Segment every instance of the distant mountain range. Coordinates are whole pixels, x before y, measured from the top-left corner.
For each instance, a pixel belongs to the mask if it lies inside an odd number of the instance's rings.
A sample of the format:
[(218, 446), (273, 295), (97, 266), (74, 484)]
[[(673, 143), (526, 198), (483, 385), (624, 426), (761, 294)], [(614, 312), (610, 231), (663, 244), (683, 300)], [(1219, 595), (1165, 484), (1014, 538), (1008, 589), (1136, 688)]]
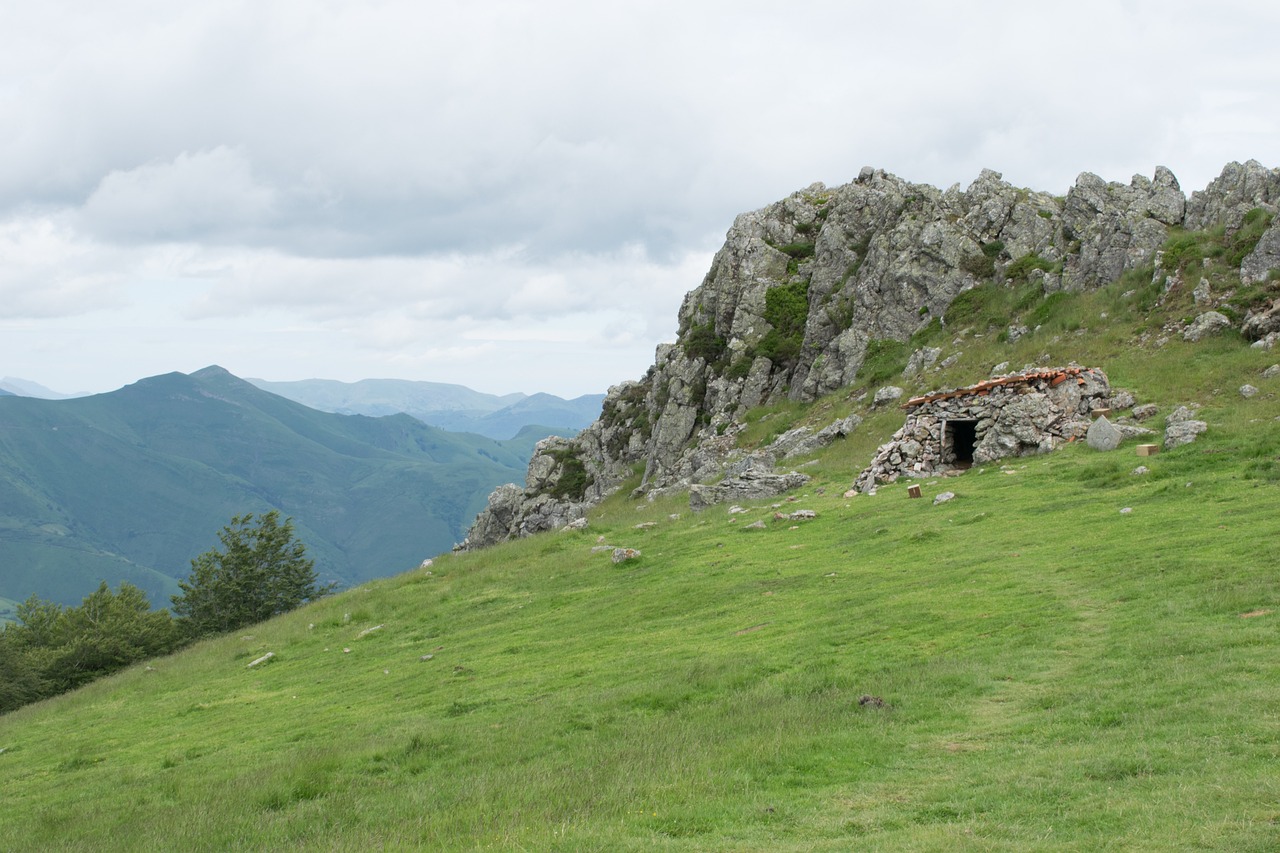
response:
[[(110, 393), (57, 401), (14, 395), (0, 397), (0, 599), (22, 600), (33, 593), (49, 600), (76, 604), (103, 579), (114, 585), (125, 579), (145, 590), (157, 606), (165, 606), (196, 555), (217, 545), (216, 533), (233, 515), (277, 509), (294, 519), (297, 535), (307, 546), (322, 579), (351, 584), (405, 570), (459, 542), (491, 490), (504, 482), (521, 481), (534, 444), (552, 430), (530, 426), (508, 441), (445, 431), (402, 413), (373, 417), (322, 412), (264, 390), (216, 366), (187, 375), (174, 373), (148, 378)], [(524, 398), (504, 404), (509, 408), (535, 398)], [(471, 399), (459, 391), (458, 404)]]
[(600, 416), (604, 394), (585, 395), (568, 400), (547, 393), (494, 395), (482, 393), (460, 385), (392, 379), (366, 379), (351, 383), (320, 379), (280, 382), (249, 378), (249, 382), (262, 389), (321, 411), (378, 416), (403, 412), (431, 425), (452, 431), (471, 432), (497, 439), (510, 439), (526, 426), (539, 425), (567, 434), (575, 434)]
[(0, 395), (13, 395), (46, 399), (65, 399), (87, 396), (89, 395), (84, 393), (68, 394), (57, 392), (35, 382), (15, 377), (6, 376), (0, 379)]

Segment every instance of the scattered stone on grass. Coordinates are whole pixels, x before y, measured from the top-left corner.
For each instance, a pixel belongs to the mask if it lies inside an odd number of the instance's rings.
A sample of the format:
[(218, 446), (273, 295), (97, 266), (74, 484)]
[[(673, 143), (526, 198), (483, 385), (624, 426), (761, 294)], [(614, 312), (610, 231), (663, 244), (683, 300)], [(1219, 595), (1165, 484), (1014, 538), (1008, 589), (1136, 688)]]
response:
[(1165, 449), (1169, 449), (1194, 442), (1198, 436), (1206, 431), (1208, 427), (1206, 422), (1198, 420), (1183, 420), (1169, 423), (1165, 432), (1164, 445)]
[(1259, 389), (1250, 384), (1244, 384), (1238, 389), (1241, 396), (1247, 399), (1256, 395)]
[(613, 550), (612, 555), (612, 563), (617, 564), (640, 558), (641, 554), (639, 550), (631, 548), (624, 548), (620, 547)]
[(886, 386), (876, 390), (873, 400), (873, 406), (879, 406), (894, 402), (901, 398), (904, 392), (902, 388), (895, 386)]
[(1140, 465), (1132, 471), (1132, 475), (1143, 475), (1149, 472), (1148, 467), (1144, 465)]
[(363, 637), (384, 627), (384, 625), (380, 624), (363, 630), (357, 635), (357, 639), (363, 638)]
[(1271, 379), (1280, 376), (1280, 364), (1275, 364), (1263, 370), (1262, 377), (1265, 379)]
[(747, 525), (742, 528), (744, 530), (750, 530), (765, 529), (767, 525), (763, 519)]
[(1158, 411), (1158, 407), (1154, 404), (1151, 403), (1134, 406), (1131, 411), (1132, 417), (1138, 421), (1142, 421), (1154, 416)]
[(953, 499), (956, 497), (955, 493), (948, 491), (944, 491), (935, 496), (933, 503), (934, 506), (944, 503)]
[(275, 652), (267, 652), (267, 653), (251, 662), (247, 666), (247, 668), (252, 668), (269, 661), (275, 656)]
[(1123, 507), (1118, 511), (1122, 514), (1129, 514), (1133, 511), (1131, 507)]

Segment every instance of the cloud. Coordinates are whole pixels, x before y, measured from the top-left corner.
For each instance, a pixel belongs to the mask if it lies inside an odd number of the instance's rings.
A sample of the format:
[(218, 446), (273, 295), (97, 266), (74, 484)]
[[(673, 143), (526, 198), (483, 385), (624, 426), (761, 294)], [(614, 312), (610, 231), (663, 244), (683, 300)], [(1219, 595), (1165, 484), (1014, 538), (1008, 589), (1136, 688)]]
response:
[(166, 163), (151, 163), (126, 171), (113, 171), (105, 176), (79, 211), (82, 230), (97, 237), (116, 242), (176, 242), (196, 238), (214, 242), (236, 242), (272, 218), (276, 193), (254, 181), (248, 160), (242, 151), (220, 146), (208, 151), (181, 154)]
[[(8, 322), (34, 323), (26, 351), (40, 335), (81, 349), (96, 337), (123, 371), (242, 360), (241, 371), (282, 376), (411, 373), (426, 379), (447, 368), (503, 377), (579, 374), (585, 391), (644, 372), (656, 341), (672, 337), (681, 295), (697, 285), (732, 218), (818, 180), (843, 184), (867, 164), (943, 188), (993, 167), (1015, 184), (1061, 193), (1086, 169), (1114, 181), (1169, 165), (1189, 192), (1204, 186), (1232, 158), (1280, 165), (1280, 66), (1270, 58), (1280, 9), (1258, 4), (1084, 0), (1069, 11), (1005, 0), (976, 7), (934, 0), (872, 6), (842, 2), (650, 2), (619, 7), (568, 0), (416, 3), (409, 0), (174, 4), (53, 0), (8, 8), (0, 24), (0, 295)], [(5, 340), (0, 355), (13, 363), (25, 350)], [(81, 361), (62, 368), (73, 378), (91, 369)]]

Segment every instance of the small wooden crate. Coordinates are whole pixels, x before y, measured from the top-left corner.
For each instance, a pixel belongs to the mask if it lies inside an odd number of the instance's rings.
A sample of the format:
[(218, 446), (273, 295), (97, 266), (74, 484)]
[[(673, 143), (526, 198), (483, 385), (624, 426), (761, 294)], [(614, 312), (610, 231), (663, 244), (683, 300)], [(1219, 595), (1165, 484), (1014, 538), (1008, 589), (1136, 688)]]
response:
[(921, 488), (918, 484), (909, 485), (907, 490), (909, 498), (918, 498), (922, 497)]
[(1136, 449), (1137, 456), (1146, 457), (1156, 455), (1159, 451), (1159, 445), (1155, 444), (1139, 444)]

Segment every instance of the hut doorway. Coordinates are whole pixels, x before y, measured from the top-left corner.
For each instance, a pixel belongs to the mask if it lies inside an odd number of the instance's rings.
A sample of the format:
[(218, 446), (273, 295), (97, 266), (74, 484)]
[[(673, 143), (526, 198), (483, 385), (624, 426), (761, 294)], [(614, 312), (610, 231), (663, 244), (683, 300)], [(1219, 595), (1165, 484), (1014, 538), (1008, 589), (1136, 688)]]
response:
[(943, 458), (952, 462), (958, 466), (967, 467), (972, 465), (974, 460), (974, 451), (977, 441), (976, 436), (977, 420), (947, 420), (944, 425), (943, 446), (944, 451)]

